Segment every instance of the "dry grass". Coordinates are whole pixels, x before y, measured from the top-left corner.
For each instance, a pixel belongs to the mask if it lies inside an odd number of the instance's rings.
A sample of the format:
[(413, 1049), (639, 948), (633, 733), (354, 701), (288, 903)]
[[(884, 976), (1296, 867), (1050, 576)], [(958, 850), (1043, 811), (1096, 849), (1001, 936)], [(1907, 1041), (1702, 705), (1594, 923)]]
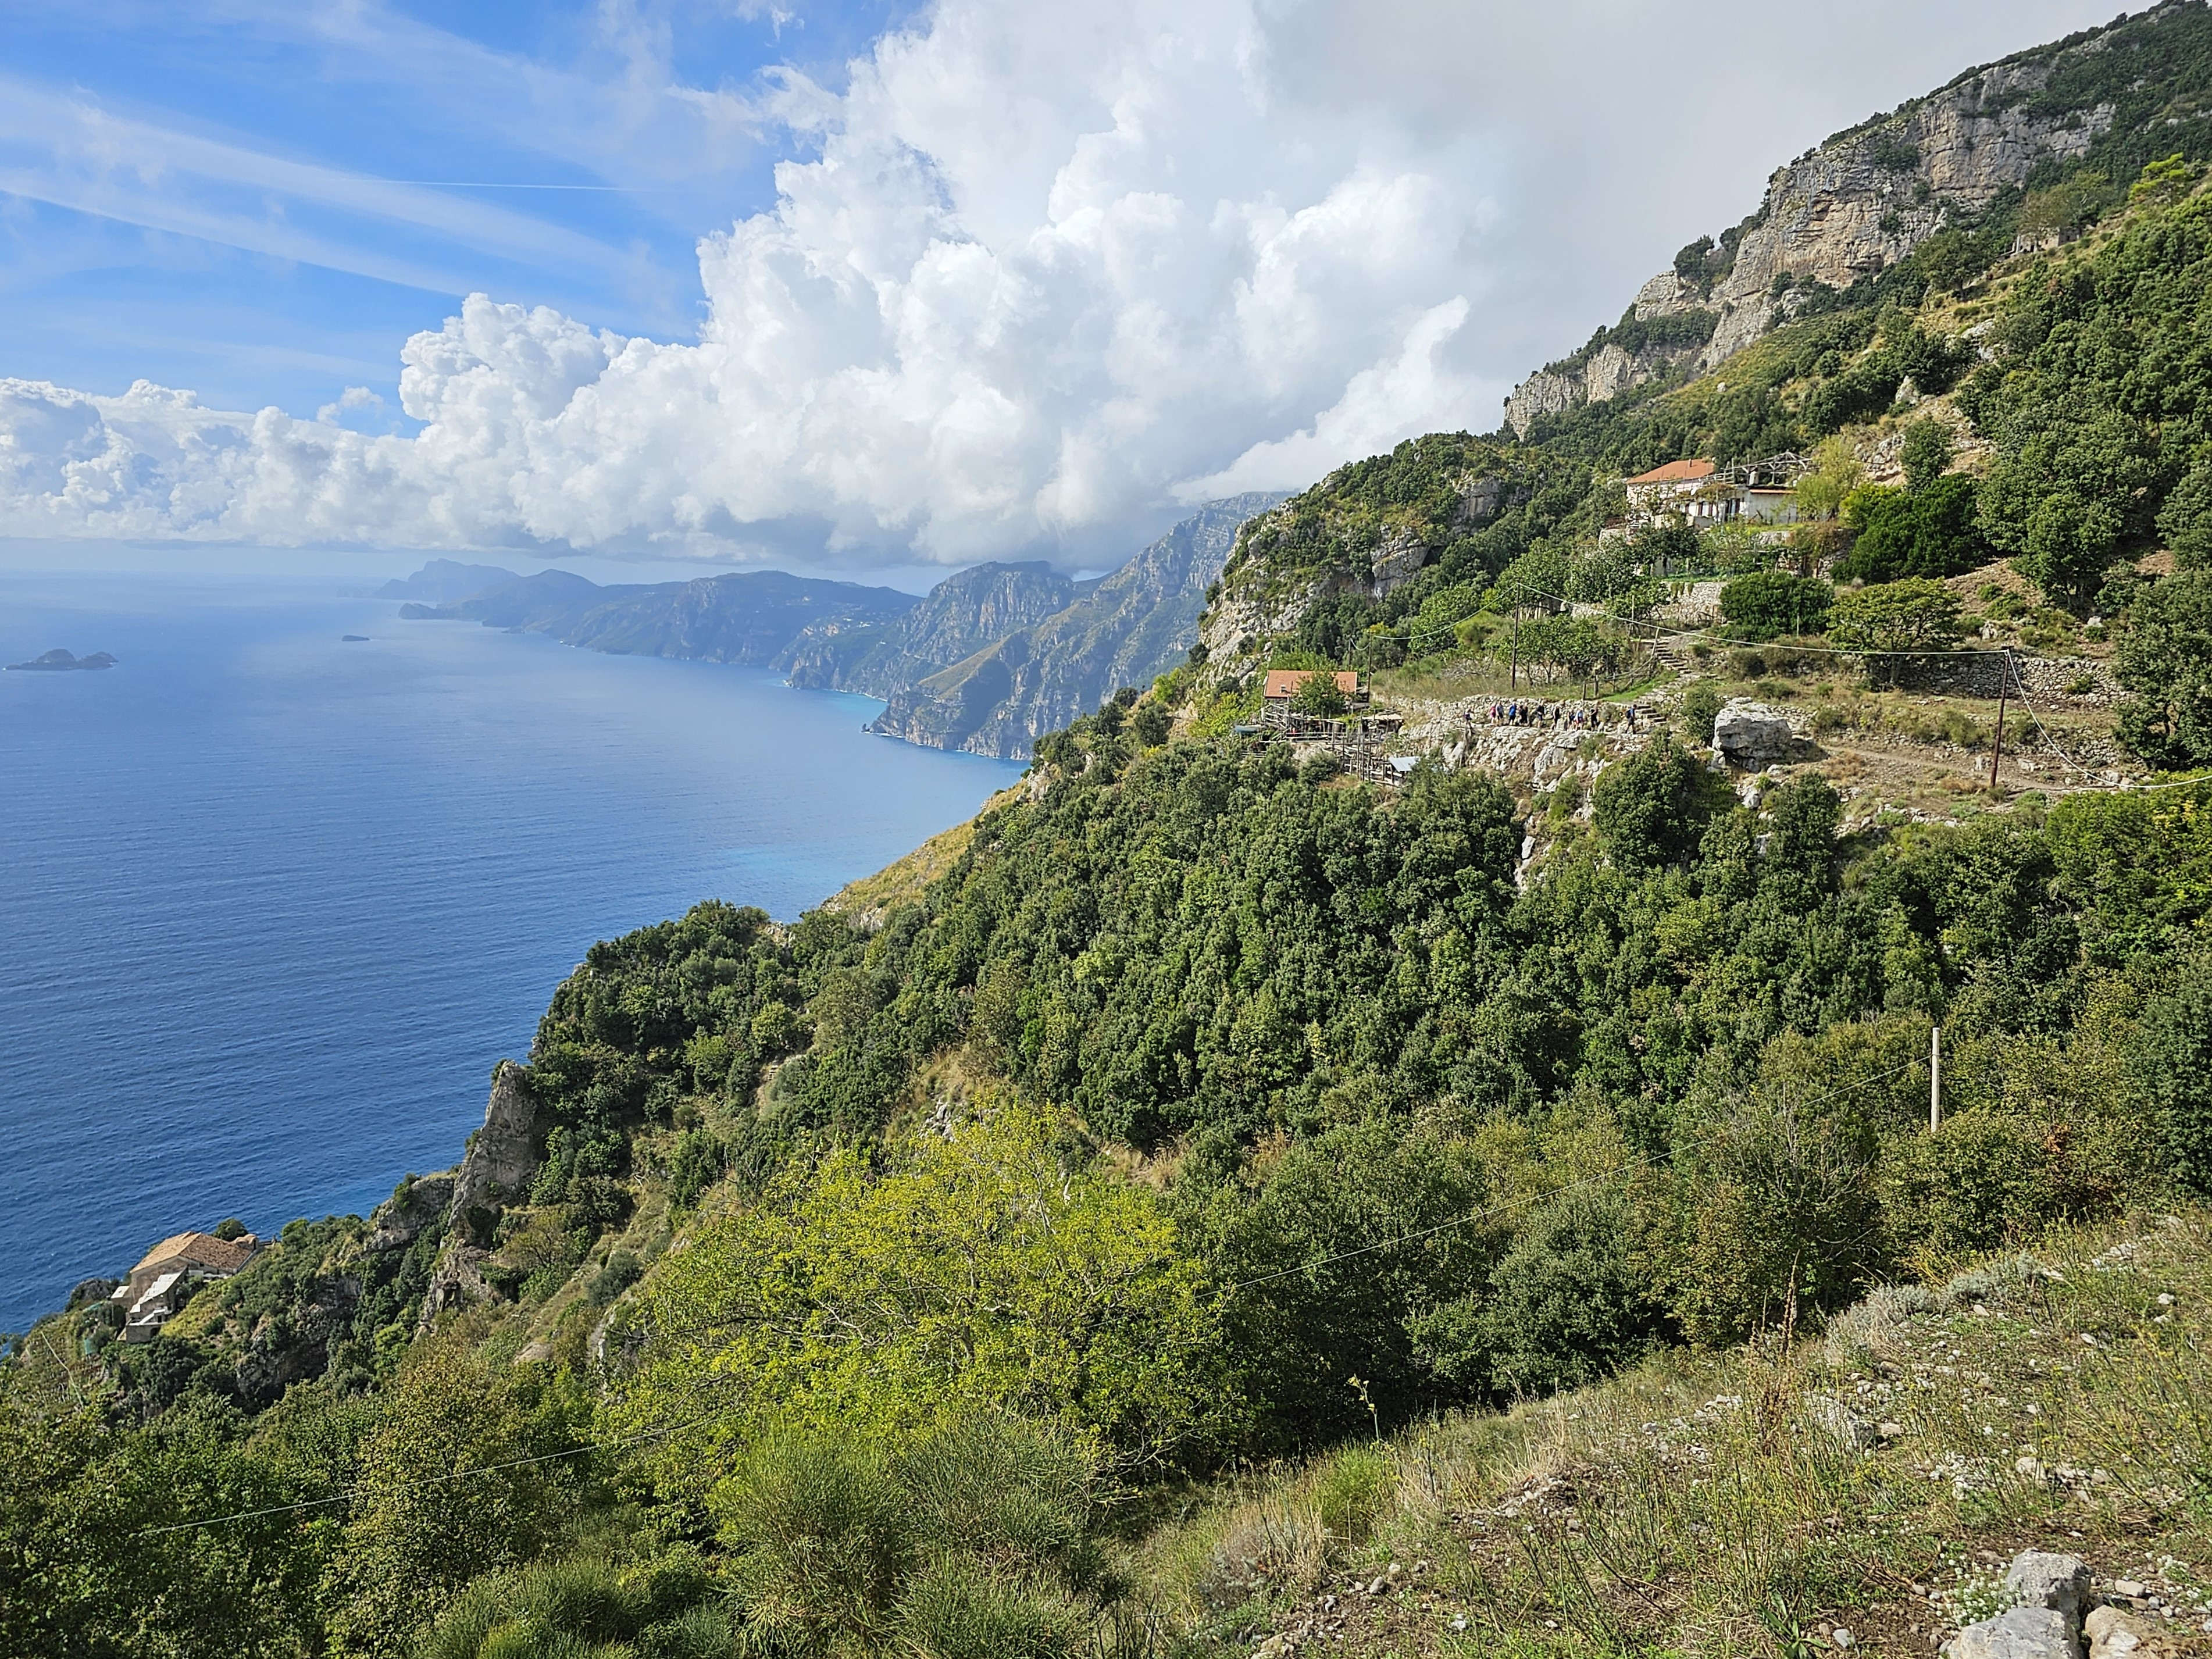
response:
[[(854, 918), (879, 920), (902, 903), (918, 902), (932, 884), (946, 873), (974, 840), (975, 819), (969, 819), (933, 836), (909, 854), (873, 874), (854, 880), (827, 900), (823, 908)], [(1011, 802), (1025, 786), (1017, 785), (992, 797), (978, 810), (977, 817)]]
[(1412, 1427), (1381, 1449), (1395, 1475), (1366, 1541), (1333, 1534), (1320, 1516), (1333, 1459), (1249, 1480), (1146, 1540), (1134, 1563), (1152, 1596), (1206, 1648), (1282, 1634), (1285, 1646), (1350, 1654), (1835, 1654), (1838, 1628), (1869, 1651), (1923, 1655), (1984, 1607), (2003, 1559), (2031, 1545), (2081, 1553), (2105, 1576), (2140, 1578), (2166, 1603), (2160, 1642), (2167, 1653), (2212, 1652), (2203, 1572), (2212, 1572), (2212, 1364), (2203, 1347), (2212, 1317), (2212, 1219), (2195, 1212), (2065, 1236), (1927, 1286), (1887, 1286), (1832, 1322), (1823, 1338), (1723, 1354), (1671, 1356), (1595, 1388), (1499, 1414), (1454, 1415)]

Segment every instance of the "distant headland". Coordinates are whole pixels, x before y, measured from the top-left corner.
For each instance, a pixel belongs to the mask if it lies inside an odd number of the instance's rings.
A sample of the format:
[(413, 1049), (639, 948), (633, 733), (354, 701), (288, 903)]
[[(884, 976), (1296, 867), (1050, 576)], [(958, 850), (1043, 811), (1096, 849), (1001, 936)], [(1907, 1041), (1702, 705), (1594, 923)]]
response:
[(57, 648), (47, 652), (33, 660), (7, 665), (8, 671), (57, 672), (76, 670), (105, 670), (116, 665), (117, 659), (106, 652), (97, 652), (82, 658), (75, 657), (69, 650)]

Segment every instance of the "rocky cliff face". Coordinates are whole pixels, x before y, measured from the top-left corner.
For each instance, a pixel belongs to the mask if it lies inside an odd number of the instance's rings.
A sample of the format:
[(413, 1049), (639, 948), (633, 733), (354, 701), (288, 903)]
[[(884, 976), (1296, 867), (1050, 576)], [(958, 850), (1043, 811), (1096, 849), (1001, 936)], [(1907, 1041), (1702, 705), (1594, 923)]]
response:
[[(463, 1161), (451, 1180), (445, 1241), (423, 1299), (420, 1324), (427, 1329), (444, 1308), (491, 1298), (492, 1292), (482, 1278), (482, 1268), (501, 1211), (524, 1194), (538, 1160), (536, 1104), (530, 1094), (522, 1067), (505, 1060), (495, 1070), (483, 1125), (471, 1137)], [(379, 1225), (386, 1224), (386, 1218), (380, 1212)]]
[(1123, 685), (1142, 686), (1182, 661), (1194, 641), (1207, 588), (1219, 574), (1241, 525), (1280, 501), (1278, 495), (1255, 492), (1209, 504), (1060, 611), (890, 696), (889, 707), (871, 729), (919, 744), (1000, 757), (1025, 757), (1037, 736), (1066, 725)]
[(939, 583), (921, 601), (857, 648), (850, 631), (840, 635), (804, 635), (786, 654), (790, 683), (797, 686), (844, 690), (886, 699), (1064, 609), (1078, 597), (1079, 585), (1042, 562), (981, 564), (962, 571)]
[[(1630, 347), (1611, 342), (1528, 377), (1506, 400), (1506, 422), (1520, 436), (1540, 418), (1614, 398), (1676, 367), (1711, 370), (1793, 315), (1820, 287), (1840, 290), (1905, 258), (1937, 230), (1986, 208), (2004, 190), (2026, 185), (2039, 164), (2081, 159), (2112, 127), (2117, 106), (2110, 100), (2069, 107), (2065, 98), (2041, 96), (2083, 56), (2106, 49), (2102, 35), (2023, 55), (1975, 72), (1887, 116), (1832, 138), (1771, 175), (1759, 211), (1732, 237), (1733, 262), (1702, 285), (1669, 270), (1646, 282), (1615, 334), (1626, 333)], [(1710, 337), (1699, 342), (1676, 333), (1637, 346), (1635, 325), (1693, 311), (1716, 313)]]

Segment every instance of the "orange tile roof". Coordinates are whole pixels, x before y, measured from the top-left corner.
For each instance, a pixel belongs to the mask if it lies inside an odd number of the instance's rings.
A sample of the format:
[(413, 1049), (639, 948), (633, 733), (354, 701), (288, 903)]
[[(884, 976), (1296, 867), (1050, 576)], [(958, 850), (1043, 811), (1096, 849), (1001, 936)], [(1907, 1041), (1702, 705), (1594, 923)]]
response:
[(1693, 459), (1673, 461), (1626, 480), (1627, 485), (1691, 482), (1710, 477), (1716, 470), (1714, 462)]
[[(1279, 700), (1293, 696), (1308, 678), (1321, 671), (1273, 670), (1267, 672), (1263, 689), (1263, 700)], [(1332, 676), (1340, 691), (1348, 698), (1357, 696), (1359, 690), (1358, 672), (1352, 671), (1338, 671)]]
[(254, 1255), (253, 1247), (240, 1241), (225, 1241), (205, 1232), (188, 1231), (166, 1238), (149, 1249), (133, 1269), (133, 1274), (166, 1262), (181, 1261), (216, 1272), (235, 1272)]

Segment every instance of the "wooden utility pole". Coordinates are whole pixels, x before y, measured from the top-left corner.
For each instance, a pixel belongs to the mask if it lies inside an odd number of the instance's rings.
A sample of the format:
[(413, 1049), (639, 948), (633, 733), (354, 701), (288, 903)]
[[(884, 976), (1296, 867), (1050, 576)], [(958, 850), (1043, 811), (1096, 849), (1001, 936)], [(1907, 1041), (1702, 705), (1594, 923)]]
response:
[(1942, 1051), (1940, 1023), (1931, 1026), (1929, 1115), (1929, 1127), (1931, 1133), (1940, 1129), (1942, 1121)]
[(1998, 767), (2002, 757), (2008, 694), (2010, 677), (2009, 647), (2005, 647), (2000, 653), (2000, 694), (1996, 731), (1992, 751), (1990, 786), (1992, 793), (1998, 788)]
[(1514, 610), (1510, 635), (1509, 659), (1509, 690), (1517, 690), (1517, 635), (1520, 607), (1516, 605)]

